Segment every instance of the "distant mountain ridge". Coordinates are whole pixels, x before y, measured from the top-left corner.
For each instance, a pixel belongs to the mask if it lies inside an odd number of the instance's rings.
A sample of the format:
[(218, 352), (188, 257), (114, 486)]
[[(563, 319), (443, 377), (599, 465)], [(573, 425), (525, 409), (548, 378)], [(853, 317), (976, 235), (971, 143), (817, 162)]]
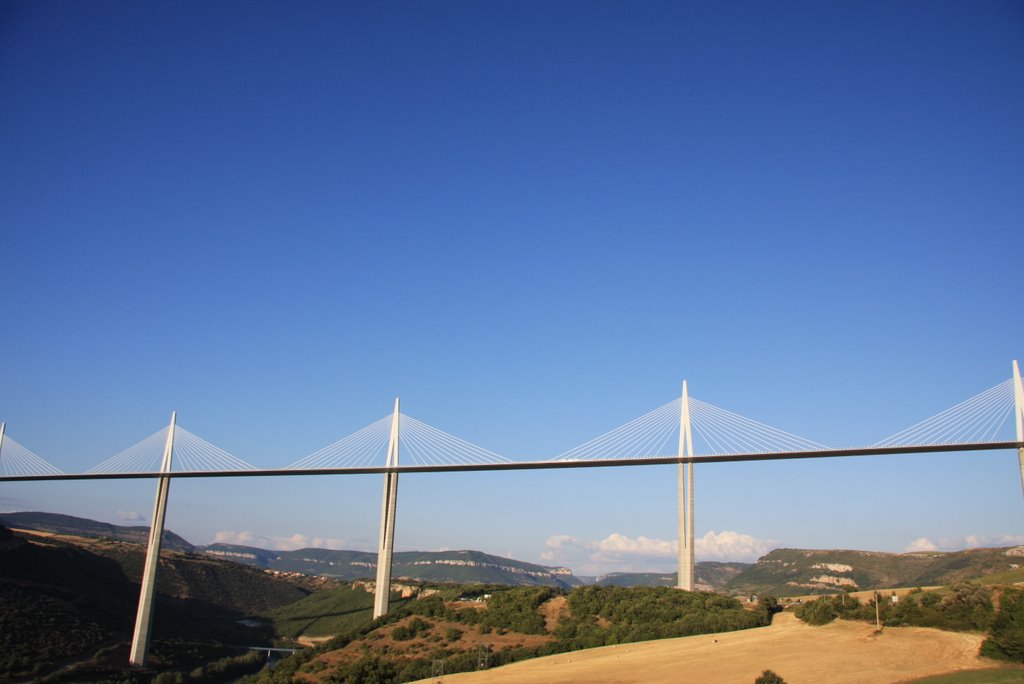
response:
[(897, 553), (838, 550), (775, 549), (729, 581), (724, 590), (732, 594), (758, 593), (782, 596), (835, 593), (846, 590), (943, 585), (1009, 571), (1024, 566), (1024, 546), (994, 548), (977, 548), (951, 552), (923, 552)]
[[(544, 566), (470, 550), (436, 552), (398, 552), (394, 554), (392, 576), (440, 583), (453, 582), (518, 585), (539, 585), (569, 588), (583, 584), (568, 568)], [(345, 580), (373, 578), (376, 572), (376, 553), (359, 551), (310, 548), (293, 551), (276, 551), (247, 546), (223, 544), (196, 547), (172, 531), (164, 530), (163, 548), (167, 550), (203, 554), (265, 569), (314, 575)], [(60, 514), (41, 512), (0, 513), (0, 524), (11, 528), (93, 538), (105, 538), (141, 544), (148, 543), (149, 526), (123, 526)]]
[[(774, 549), (754, 563), (702, 562), (696, 565), (697, 589), (737, 595), (756, 594), (791, 596), (880, 588), (939, 585), (1024, 568), (1024, 546), (1013, 547), (968, 549), (964, 551), (896, 553), (848, 550)], [(473, 583), (570, 588), (591, 582), (605, 585), (628, 586), (675, 586), (676, 573), (613, 573), (599, 578), (579, 578), (569, 568), (544, 566), (470, 550), (436, 552), (419, 551), (394, 553), (393, 578), (443, 583)], [(217, 543), (207, 546), (194, 546), (173, 532), (164, 531), (164, 549), (196, 553), (270, 570), (333, 578), (343, 581), (373, 578), (376, 572), (376, 553), (360, 551), (311, 548), (292, 551), (275, 551), (255, 547)], [(39, 512), (0, 514), (0, 524), (12, 528), (146, 544), (149, 530), (148, 526), (123, 526), (71, 516)]]
[[(124, 526), (61, 514), (42, 512), (16, 512), (0, 514), (0, 524), (9, 528), (32, 530), (51, 533), (96, 538), (105, 538), (142, 544), (148, 543), (150, 526)], [(191, 553), (194, 549), (193, 545), (175, 533), (165, 530), (162, 539), (162, 549)]]
[[(539, 585), (569, 588), (583, 584), (568, 568), (544, 566), (470, 550), (431, 552), (422, 551), (396, 552), (393, 557), (392, 577), (438, 582), (466, 582), (517, 585)], [(198, 552), (275, 570), (312, 574), (346, 580), (372, 578), (376, 572), (376, 553), (359, 551), (310, 548), (293, 551), (269, 551), (263, 548), (218, 543), (196, 549)]]

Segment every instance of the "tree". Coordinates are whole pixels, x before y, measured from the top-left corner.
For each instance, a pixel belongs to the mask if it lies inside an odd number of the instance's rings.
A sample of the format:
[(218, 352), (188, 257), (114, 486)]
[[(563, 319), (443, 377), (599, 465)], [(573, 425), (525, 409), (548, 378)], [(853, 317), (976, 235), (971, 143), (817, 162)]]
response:
[(993, 622), (990, 635), (981, 646), (980, 655), (1019, 663), (1024, 662), (1024, 591), (1016, 589), (1006, 589), (1002, 596), (1000, 603), (1000, 609)]
[(805, 622), (812, 625), (823, 625), (832, 622), (838, 615), (832, 600), (828, 597), (823, 597), (817, 600), (805, 603), (796, 610), (796, 616)]

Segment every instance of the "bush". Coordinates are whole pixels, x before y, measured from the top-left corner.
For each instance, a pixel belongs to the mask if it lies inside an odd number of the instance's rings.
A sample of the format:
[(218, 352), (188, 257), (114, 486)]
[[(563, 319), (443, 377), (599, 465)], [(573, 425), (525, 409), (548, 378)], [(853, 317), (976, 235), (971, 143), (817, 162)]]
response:
[(773, 671), (769, 670), (765, 670), (755, 681), (754, 684), (786, 684), (783, 678)]
[(1024, 591), (1017, 589), (1006, 589), (1001, 598), (1000, 609), (993, 621), (990, 635), (983, 643), (980, 650), (980, 655), (987, 657), (1019, 663), (1024, 662)]
[(834, 602), (830, 597), (823, 597), (819, 599), (802, 604), (795, 612), (796, 616), (803, 621), (813, 625), (823, 625), (832, 622), (838, 615)]
[(407, 641), (429, 632), (432, 624), (418, 617), (413, 617), (405, 626), (399, 625), (392, 630), (392, 638), (397, 641)]
[(372, 655), (364, 655), (352, 663), (340, 666), (328, 681), (339, 682), (348, 682), (362, 684), (392, 684), (398, 673), (398, 664), (394, 662)]

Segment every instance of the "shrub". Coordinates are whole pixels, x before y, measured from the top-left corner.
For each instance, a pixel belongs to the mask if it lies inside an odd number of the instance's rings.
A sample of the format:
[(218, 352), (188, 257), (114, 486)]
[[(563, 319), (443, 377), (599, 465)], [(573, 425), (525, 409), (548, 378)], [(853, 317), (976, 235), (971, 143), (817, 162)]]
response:
[(980, 655), (997, 659), (1020, 663), (1024, 662), (1024, 591), (1017, 589), (1006, 589), (1002, 596), (1000, 604), (1000, 609), (993, 621), (990, 635), (983, 643), (980, 650)]
[(783, 678), (772, 670), (766, 670), (755, 680), (754, 684), (786, 684)]
[(827, 597), (823, 597), (820, 599), (802, 604), (795, 612), (797, 617), (807, 623), (813, 625), (822, 625), (830, 623), (838, 616), (838, 612), (835, 607), (833, 601)]

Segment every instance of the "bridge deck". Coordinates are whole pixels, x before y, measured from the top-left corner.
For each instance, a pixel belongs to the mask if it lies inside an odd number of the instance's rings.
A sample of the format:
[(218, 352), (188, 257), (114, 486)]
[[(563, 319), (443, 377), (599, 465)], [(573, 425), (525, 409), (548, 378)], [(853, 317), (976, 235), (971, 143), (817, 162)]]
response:
[(576, 460), (522, 461), (510, 462), (432, 465), (413, 465), (300, 469), (259, 469), (208, 471), (99, 473), (20, 475), (0, 476), (0, 482), (62, 480), (136, 479), (157, 478), (259, 477), (401, 473), (467, 472), (644, 466), (695, 463), (712, 463), (889, 455), (921, 453), (937, 453), (983, 451), (1024, 448), (1024, 442), (994, 442), (850, 448), (807, 451), (704, 455), (686, 457), (670, 456)]

